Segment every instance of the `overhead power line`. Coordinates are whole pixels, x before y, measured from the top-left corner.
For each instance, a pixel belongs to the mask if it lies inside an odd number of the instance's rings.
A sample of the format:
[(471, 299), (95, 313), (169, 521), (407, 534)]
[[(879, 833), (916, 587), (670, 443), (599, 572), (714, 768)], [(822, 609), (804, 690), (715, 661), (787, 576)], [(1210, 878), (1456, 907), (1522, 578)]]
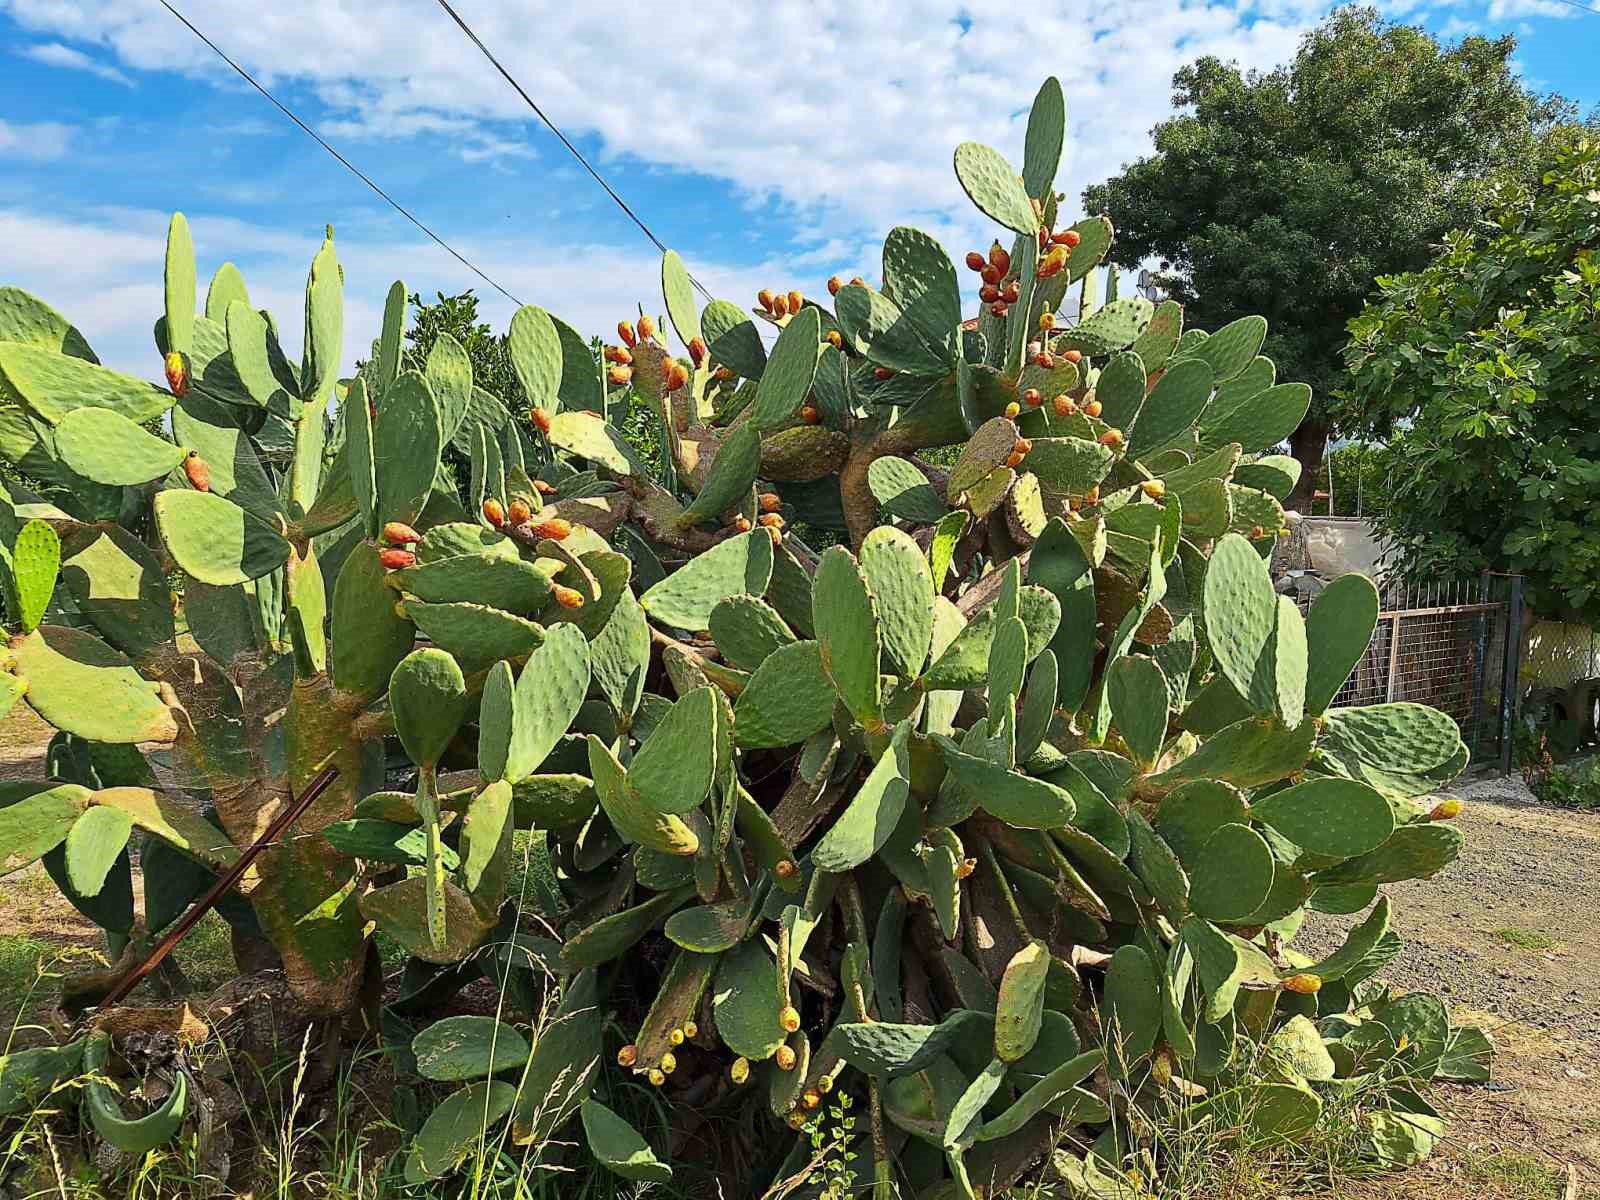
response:
[[(669, 249), (644, 222), (562, 131), (554, 123), (491, 51), (480, 37), (447, 0), (436, 0), (439, 5), (517, 93), (539, 119), (557, 138), (658, 250), (664, 253)], [(691, 283), (708, 300), (713, 298), (710, 292), (690, 274)]]
[(439, 236), (410, 211), (392, 197), (370, 177), (358, 168), (280, 101), (167, 0), (160, 0), (163, 6), (241, 77), (278, 109), (284, 115), (414, 226), (463, 265), (509, 300), (520, 307), (524, 303)]
[(1559, 2), (1592, 15), (1600, 15), (1600, 8), (1596, 8), (1581, 2), (1581, 0), (1559, 0)]

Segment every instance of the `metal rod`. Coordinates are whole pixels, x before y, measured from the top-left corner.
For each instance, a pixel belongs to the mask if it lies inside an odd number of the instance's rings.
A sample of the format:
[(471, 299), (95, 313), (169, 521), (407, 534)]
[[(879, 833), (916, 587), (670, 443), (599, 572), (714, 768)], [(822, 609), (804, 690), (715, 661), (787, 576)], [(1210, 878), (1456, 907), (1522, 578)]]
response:
[(240, 857), (172, 927), (148, 958), (125, 974), (100, 1002), (98, 1007), (110, 1007), (124, 998), (151, 972), (155, 969), (228, 891), (233, 888), (263, 851), (278, 840), (282, 833), (309, 808), (338, 775), (338, 768), (330, 764), (315, 775), (298, 799), (294, 799)]
[(1513, 575), (1509, 577), (1510, 593), (1507, 608), (1505, 636), (1505, 659), (1503, 672), (1500, 720), (1501, 748), (1501, 772), (1505, 777), (1511, 775), (1513, 758), (1514, 727), (1520, 695), (1520, 666), (1522, 631), (1523, 583), (1521, 575)]

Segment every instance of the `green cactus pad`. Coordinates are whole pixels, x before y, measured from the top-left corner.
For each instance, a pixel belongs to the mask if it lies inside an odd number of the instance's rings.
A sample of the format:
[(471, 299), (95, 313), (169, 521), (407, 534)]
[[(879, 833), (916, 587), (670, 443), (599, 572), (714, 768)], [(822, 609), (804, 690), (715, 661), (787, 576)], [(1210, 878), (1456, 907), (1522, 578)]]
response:
[(1389, 897), (1380, 895), (1370, 915), (1350, 930), (1341, 946), (1326, 957), (1308, 966), (1294, 968), (1293, 973), (1303, 972), (1316, 975), (1326, 983), (1340, 979), (1355, 969), (1372, 954), (1389, 931), (1391, 907)]
[[(861, 284), (850, 284), (837, 293), (836, 304), (839, 326), (848, 344), (875, 366), (897, 373), (893, 378), (880, 380), (865, 374), (856, 375), (856, 387), (867, 401), (878, 404), (911, 405), (929, 395), (935, 379), (944, 377), (948, 369), (942, 338), (937, 344), (941, 349), (931, 349), (922, 332), (888, 295)], [(932, 303), (936, 310), (941, 304), (936, 298)]]
[(1210, 366), (1199, 359), (1187, 359), (1173, 363), (1164, 371), (1142, 407), (1127, 445), (1128, 457), (1141, 459), (1171, 444), (1193, 426), (1209, 402), (1213, 380)]
[(129, 660), (83, 630), (43, 625), (12, 643), (11, 650), (16, 657), (15, 675), (28, 682), (27, 703), (51, 725), (88, 740), (123, 744), (150, 741), (169, 743), (176, 739), (178, 726), (170, 709), (160, 700), (154, 685), (141, 678)]
[(820, 317), (816, 309), (807, 307), (790, 319), (778, 336), (761, 376), (749, 422), (757, 431), (769, 430), (794, 418), (810, 391), (816, 374), (821, 331)]
[(339, 688), (358, 697), (370, 698), (383, 692), (396, 666), (411, 648), (416, 634), (410, 621), (395, 611), (395, 594), (385, 583), (387, 572), (382, 568), (377, 547), (363, 540), (353, 547), (340, 570), (334, 593), (332, 633), (332, 663), (335, 682)]
[[(844, 433), (819, 425), (798, 425), (767, 434), (760, 442), (760, 476), (776, 483), (809, 483), (824, 479), (838, 471), (849, 457), (850, 441)], [(789, 503), (795, 503), (794, 490), (790, 489), (786, 497)]]
[(546, 636), (545, 627), (497, 608), (471, 603), (433, 603), (411, 600), (403, 604), (405, 617), (430, 640), (456, 656), (472, 670), (498, 659), (525, 656), (541, 644)]
[(36, 518), (29, 521), (17, 532), (10, 551), (9, 565), (17, 610), (14, 614), (24, 633), (30, 633), (39, 626), (55, 590), (61, 560), (61, 544), (55, 529), (45, 521)]
[(1120, 947), (1113, 956), (1107, 970), (1105, 988), (1105, 1012), (1102, 1019), (1114, 1044), (1112, 1066), (1117, 1073), (1123, 1074), (1152, 1051), (1161, 1030), (1163, 1016), (1155, 968), (1146, 952), (1139, 946), (1130, 944)]
[(79, 331), (58, 312), (43, 301), (16, 287), (0, 287), (0, 341), (27, 344), (94, 363), (99, 361)]
[(1271, 795), (1252, 804), (1251, 815), (1310, 853), (1337, 858), (1352, 858), (1381, 846), (1394, 832), (1394, 815), (1388, 801), (1375, 789), (1353, 781), (1335, 778), (1312, 779)]
[(598, 1162), (608, 1170), (622, 1178), (647, 1183), (664, 1183), (672, 1178), (672, 1168), (658, 1160), (649, 1145), (631, 1124), (595, 1099), (583, 1101), (580, 1114), (588, 1148)]
[(196, 265), (193, 244), (187, 221), (182, 213), (174, 213), (169, 223), (165, 248), (164, 273), (165, 313), (170, 347), (186, 354), (192, 350), (197, 303)]
[(87, 788), (74, 784), (62, 784), (52, 787), (40, 783), (37, 791), (0, 808), (0, 877), (28, 866), (63, 843), (87, 808), (91, 794)]
[(1035, 439), (1025, 461), (1028, 470), (1036, 475), (1045, 493), (1053, 499), (1063, 499), (1069, 496), (1081, 496), (1104, 479), (1110, 470), (1114, 456), (1110, 448), (1086, 439), (1068, 436)]
[(1035, 940), (1016, 952), (1006, 965), (1000, 982), (995, 1013), (994, 1050), (996, 1058), (1005, 1063), (1014, 1063), (1030, 1052), (1039, 1035), (1045, 1003), (1045, 986), (1051, 955), (1044, 942)]
[(598, 966), (618, 958), (639, 942), (652, 929), (693, 895), (694, 888), (687, 886), (658, 894), (643, 903), (598, 920), (569, 938), (561, 949), (562, 964), (571, 969)]
[(644, 802), (662, 813), (683, 814), (699, 807), (710, 793), (716, 765), (713, 742), (717, 703), (715, 687), (705, 686), (686, 692), (662, 717), (636, 753), (628, 769), (629, 784)]
[(1163, 789), (1192, 779), (1213, 778), (1242, 787), (1252, 787), (1277, 781), (1304, 768), (1317, 734), (1315, 723), (1302, 721), (1295, 729), (1286, 729), (1272, 718), (1240, 721), (1226, 727), (1205, 741), (1197, 751), (1150, 779), (1150, 784)]
[(846, 1062), (870, 1077), (890, 1079), (916, 1073), (944, 1054), (959, 1041), (981, 1035), (987, 1040), (994, 1026), (993, 1015), (957, 1008), (936, 1025), (881, 1022), (837, 1024), (825, 1043), (823, 1050), (836, 1053)]
[(713, 1005), (717, 1031), (723, 1043), (735, 1054), (757, 1062), (770, 1058), (785, 1041), (786, 1034), (779, 1020), (780, 1007), (776, 964), (758, 938), (744, 942), (721, 958), (713, 988)]
[(1190, 906), (1195, 913), (1210, 920), (1227, 923), (1243, 921), (1261, 907), (1271, 889), (1274, 876), (1274, 862), (1270, 849), (1260, 835), (1246, 825), (1230, 824), (1221, 827), (1211, 835), (1191, 869)]
[(1107, 690), (1114, 723), (1136, 761), (1147, 770), (1155, 762), (1166, 736), (1168, 691), (1165, 676), (1153, 659), (1140, 655), (1126, 655), (1113, 663), (1107, 674)]
[(1238, 693), (1257, 713), (1271, 713), (1277, 708), (1277, 682), (1273, 652), (1278, 612), (1277, 599), (1267, 566), (1245, 538), (1230, 533), (1218, 542), (1206, 567), (1203, 602), (1209, 643), (1218, 668)]
[(664, 624), (693, 631), (708, 629), (711, 612), (719, 602), (729, 596), (741, 594), (760, 595), (765, 592), (773, 567), (773, 551), (770, 537), (763, 528), (725, 540), (692, 559), (683, 567), (648, 589), (640, 598), (640, 604), (649, 616)]
[(1220, 384), (1232, 379), (1248, 366), (1260, 351), (1267, 332), (1267, 320), (1261, 316), (1251, 315), (1236, 320), (1218, 330), (1192, 351), (1193, 357), (1205, 362), (1211, 367), (1215, 381)]
[(947, 483), (947, 493), (953, 499), (970, 489), (991, 472), (1003, 466), (1014, 449), (1020, 433), (1015, 423), (1004, 417), (994, 417), (980, 426), (964, 446), (955, 466), (951, 469)]
[(386, 391), (400, 373), (409, 293), (404, 281), (396, 280), (387, 291), (375, 358), (375, 387), (380, 392)]
[[(370, 862), (423, 866), (427, 861), (427, 839), (424, 829), (407, 823), (366, 817), (359, 817), (348, 820), (335, 822), (322, 829), (322, 836), (341, 853)], [(460, 864), (460, 855), (449, 846), (443, 846), (440, 853), (446, 870), (456, 870)], [(413, 797), (403, 796), (414, 816), (415, 807)]]
[(1134, 343), (1132, 350), (1139, 355), (1147, 373), (1163, 369), (1177, 344), (1182, 331), (1183, 311), (1181, 303), (1173, 300), (1165, 300), (1156, 307), (1151, 319), (1145, 330)]
[(1030, 110), (1025, 139), (1023, 176), (1024, 187), (1029, 196), (1045, 199), (1054, 179), (1063, 145), (1066, 123), (1066, 105), (1059, 81), (1052, 75), (1046, 79), (1037, 92)]
[(907, 679), (918, 676), (926, 662), (932, 633), (934, 589), (926, 558), (910, 535), (887, 525), (874, 528), (861, 544), (860, 567), (877, 609), (886, 669)]
[(1301, 476), (1301, 463), (1287, 455), (1272, 455), (1241, 465), (1235, 470), (1233, 478), (1236, 483), (1246, 488), (1264, 491), (1281, 503), (1289, 496)]
[(1373, 851), (1318, 873), (1313, 879), (1317, 885), (1381, 884), (1413, 879), (1427, 879), (1458, 858), (1464, 842), (1462, 834), (1452, 826), (1437, 822), (1398, 827), (1389, 839)]
[(419, 1074), (424, 1078), (442, 1082), (458, 1082), (482, 1078), (523, 1066), (530, 1052), (529, 1043), (521, 1033), (509, 1024), (489, 1016), (459, 1015), (440, 1019), (418, 1033), (411, 1043)]
[(431, 766), (437, 763), (465, 717), (469, 704), (462, 671), (452, 656), (441, 649), (423, 648), (409, 653), (397, 666), (390, 680), (389, 699), (396, 730), (410, 758), (420, 766)]
[(255, 516), (276, 527), (282, 509), (277, 490), (264, 470), (249, 437), (233, 417), (234, 410), (197, 392), (191, 392), (180, 401), (171, 413), (173, 436), (180, 446), (198, 454), (208, 467), (211, 493), (231, 500)]
[(1207, 414), (1201, 432), (1204, 445), (1215, 446), (1237, 441), (1247, 454), (1271, 448), (1292, 433), (1302, 422), (1310, 406), (1311, 388), (1304, 383), (1288, 383), (1272, 387), (1225, 407), (1220, 402)]
[(910, 761), (907, 746), (911, 728), (909, 722), (902, 722), (896, 729), (889, 745), (853, 798), (812, 851), (812, 862), (820, 869), (837, 873), (849, 870), (867, 861), (880, 851), (899, 823), (909, 792)]
[(289, 543), (267, 523), (219, 495), (182, 489), (168, 489), (157, 494), (154, 504), (157, 525), (168, 550), (185, 573), (202, 582), (220, 586), (240, 584), (272, 572), (285, 563), (289, 556)]
[[(1004, 1061), (996, 1059), (989, 1062), (967, 1087), (951, 1107), (945, 1121), (943, 1137), (947, 1151), (958, 1152), (974, 1142), (980, 1127), (982, 1111), (1004, 1082), (1008, 1068)], [(956, 1153), (952, 1153), (952, 1165), (957, 1161)]]
[[(996, 625), (995, 610), (992, 606), (978, 613), (961, 631), (924, 674), (922, 682), (926, 689), (970, 689), (983, 686), (987, 677), (988, 659)], [(1028, 633), (1028, 655), (1030, 660), (1051, 643), (1061, 621), (1061, 604), (1046, 588), (1029, 585), (1020, 589), (1020, 615)]]
[(1351, 573), (1334, 580), (1316, 596), (1305, 619), (1307, 640), (1310, 651), (1305, 698), (1306, 711), (1314, 716), (1323, 714), (1368, 648), (1380, 608), (1378, 591), (1367, 576)]
[(978, 208), (996, 222), (1021, 234), (1033, 236), (1039, 228), (1039, 219), (1030, 201), (1028, 188), (999, 152), (980, 143), (966, 142), (957, 146), (954, 155), (954, 166), (959, 181), (969, 197)]
[(874, 460), (868, 468), (868, 485), (886, 515), (918, 523), (935, 523), (946, 514), (947, 507), (924, 473), (908, 460), (894, 456), (885, 456)]
[(584, 699), (591, 677), (589, 645), (580, 630), (570, 625), (550, 626), (542, 643), (531, 651), (518, 679), (514, 695), (514, 722), (506, 753), (505, 778), (516, 785), (545, 761), (572, 723)]
[(739, 745), (753, 748), (787, 746), (811, 736), (829, 726), (837, 695), (822, 668), (821, 647), (817, 642), (807, 641), (779, 647), (770, 654), (756, 670), (735, 704), (734, 736)]
[(960, 289), (955, 267), (944, 250), (934, 238), (914, 228), (899, 226), (891, 230), (885, 240), (883, 251), (883, 286), (929, 351), (948, 366), (953, 365), (958, 353), (957, 336), (962, 320)]
[(56, 428), (56, 444), (58, 452), (69, 467), (86, 478), (109, 485), (137, 485), (162, 477), (179, 465), (185, 454), (184, 448), (149, 433), (140, 426), (111, 410), (102, 408), (79, 408), (66, 413)]
[(625, 590), (604, 627), (588, 644), (593, 678), (608, 702), (619, 715), (626, 716), (636, 711), (644, 694), (645, 676), (648, 670), (651, 644), (648, 622), (631, 590)]
[(1192, 869), (1201, 859), (1206, 841), (1225, 824), (1247, 822), (1248, 813), (1244, 798), (1235, 788), (1217, 781), (1201, 779), (1186, 784), (1176, 789), (1163, 799), (1154, 824), (1158, 833), (1174, 850), (1183, 863)]
[[(217, 398), (230, 402), (247, 400), (257, 407), (282, 411), (298, 393), (298, 383), (279, 346), (275, 329), (263, 314), (249, 307), (248, 301), (233, 300), (219, 315), (208, 314), (208, 321), (202, 327), (221, 328), (226, 342), (227, 359), (238, 379), (238, 392), (231, 389)], [(213, 381), (208, 377), (201, 382), (210, 385)]]
[(1058, 350), (1076, 349), (1090, 355), (1105, 355), (1130, 346), (1147, 328), (1154, 312), (1154, 305), (1142, 296), (1111, 301), (1066, 331), (1054, 344)]
[(1054, 784), (1010, 771), (999, 765), (963, 752), (947, 739), (938, 738), (952, 777), (967, 794), (969, 805), (980, 807), (1013, 827), (1025, 829), (1046, 829), (1058, 827), (1072, 821), (1076, 806), (1070, 793)]
[(512, 1136), (518, 1145), (543, 1142), (571, 1115), (593, 1089), (599, 1070), (597, 1061), (601, 1050), (602, 1023), (597, 1005), (595, 972), (582, 971), (568, 984), (554, 1020), (548, 1023), (538, 1039), (517, 1093)]
[(525, 776), (513, 782), (513, 813), (517, 828), (545, 829), (556, 832), (577, 829), (594, 814), (598, 801), (592, 782), (585, 775), (569, 774), (538, 774)]
[(856, 719), (864, 722), (881, 720), (881, 684), (879, 672), (881, 630), (876, 603), (855, 560), (846, 548), (835, 546), (824, 552), (813, 581), (812, 618), (821, 650), (821, 666)]
[(616, 829), (627, 840), (663, 853), (686, 856), (695, 854), (701, 842), (695, 832), (677, 816), (658, 812), (642, 800), (627, 778), (627, 773), (603, 741), (591, 734), (587, 738), (590, 772), (600, 804)]
[(997, 1117), (984, 1123), (976, 1136), (979, 1142), (1009, 1138), (1020, 1131), (1037, 1115), (1048, 1110), (1056, 1112), (1062, 1101), (1076, 1094), (1085, 1095), (1074, 1086), (1095, 1073), (1105, 1060), (1104, 1051), (1094, 1050), (1070, 1057), (1041, 1077)]
[(680, 519), (685, 526), (716, 519), (727, 510), (748, 497), (761, 463), (762, 451), (760, 434), (752, 424), (747, 423), (730, 433), (717, 452), (700, 492), (693, 502), (686, 507)]
[(1014, 724), (1016, 700), (1020, 694), (1026, 666), (1027, 646), (1027, 630), (1019, 617), (1005, 616), (1000, 618), (991, 644), (989, 670), (989, 704), (988, 727), (990, 737), (1000, 736), (1003, 728)]
[(72, 826), (65, 839), (65, 861), (67, 873), (73, 889), (82, 896), (93, 897), (99, 895), (111, 870), (126, 848), (133, 825), (132, 817), (122, 810), (107, 806), (94, 806), (85, 811)]
[(517, 614), (537, 613), (547, 605), (552, 590), (548, 574), (526, 560), (486, 551), (475, 554), (463, 554), (402, 569), (391, 576), (405, 592), (431, 604), (471, 601)]
[(710, 360), (715, 363), (728, 366), (744, 379), (759, 380), (763, 374), (767, 363), (767, 353), (754, 322), (742, 308), (726, 300), (712, 300), (701, 313), (702, 332), (706, 342)]
[(379, 524), (396, 521), (412, 524), (423, 509), (437, 472), (440, 449), (444, 445), (441, 413), (429, 382), (416, 371), (403, 372), (385, 395), (373, 434), (372, 452), (376, 467), (376, 519)]
[(667, 938), (682, 948), (699, 953), (715, 953), (732, 948), (742, 940), (749, 927), (751, 914), (749, 904), (742, 900), (729, 900), (717, 903), (686, 908), (672, 914), (666, 921), (663, 932)]
[(1028, 566), (1028, 580), (1047, 589), (1058, 601), (1061, 616), (1049, 645), (1060, 668), (1057, 704), (1068, 711), (1076, 711), (1087, 694), (1091, 678), (1096, 625), (1092, 568), (1081, 546), (1061, 518), (1051, 518), (1033, 547)]
[(729, 663), (739, 669), (753, 672), (776, 650), (795, 643), (795, 636), (777, 612), (763, 600), (750, 595), (737, 595), (722, 600), (711, 612), (708, 627), (718, 648)]
[(1343, 774), (1381, 787), (1418, 795), (1412, 785), (1428, 780), (1441, 787), (1465, 765), (1456, 763), (1462, 746), (1457, 726), (1448, 715), (1423, 705), (1405, 702), (1328, 710), (1317, 749), (1320, 760)]
[(468, 956), (492, 926), (492, 922), (485, 922), (468, 895), (449, 881), (443, 883), (440, 910), (444, 926), (444, 938), (436, 944), (430, 930), (427, 877), (416, 875), (396, 883), (367, 893), (359, 900), (359, 911), (365, 919), (375, 921), (381, 929), (412, 955), (427, 962), (445, 964), (460, 962)]
[(404, 1178), (409, 1185), (418, 1186), (449, 1173), (480, 1144), (487, 1130), (492, 1129), (511, 1111), (518, 1097), (518, 1089), (510, 1083), (495, 1080), (476, 1082), (451, 1094), (434, 1109), (418, 1133), (405, 1163)]
[(614, 428), (584, 408), (556, 413), (551, 419), (550, 441), (554, 446), (625, 476), (638, 473), (642, 470), (632, 449)]
[(1247, 986), (1258, 989), (1276, 988), (1280, 982), (1278, 972), (1270, 957), (1254, 944), (1227, 933), (1199, 916), (1191, 916), (1179, 929), (1182, 943), (1192, 956), (1202, 989), (1206, 994), (1206, 1002), (1201, 1014), (1206, 1022), (1214, 1024), (1231, 1015), (1239, 990)]
[(507, 350), (529, 406), (550, 410), (556, 407), (562, 380), (563, 355), (561, 341), (550, 315), (538, 306), (524, 305), (511, 318), (507, 339)]
[(1214, 401), (1219, 413), (1232, 408), (1240, 401), (1259, 394), (1272, 387), (1276, 379), (1276, 366), (1270, 359), (1258, 355), (1227, 381), (1219, 385)]
[(131, 818), (134, 824), (160, 837), (175, 848), (214, 866), (229, 866), (238, 859), (238, 852), (224, 833), (182, 799), (149, 788), (125, 786), (104, 788), (91, 794), (90, 803), (119, 809)]
[(703, 335), (692, 282), (680, 256), (671, 249), (664, 251), (661, 268), (661, 276), (664, 299), (667, 312), (680, 341), (686, 345), (690, 340)]
[(24, 343), (0, 342), (0, 381), (9, 386), (5, 389), (45, 422), (55, 426), (70, 412), (83, 407), (104, 408), (140, 425), (158, 417), (173, 405), (172, 394), (131, 376), (124, 375), (85, 360)]
[(127, 1155), (141, 1156), (171, 1140), (177, 1135), (187, 1111), (188, 1077), (181, 1071), (177, 1072), (170, 1092), (158, 1107), (140, 1118), (128, 1118), (120, 1106), (117, 1090), (105, 1080), (111, 1055), (111, 1035), (97, 1030), (86, 1039), (83, 1057), (85, 1071), (91, 1073), (84, 1090), (84, 1106), (95, 1132), (112, 1148)]
[(1101, 418), (1107, 426), (1126, 430), (1134, 427), (1146, 398), (1146, 368), (1138, 353), (1128, 350), (1111, 358), (1101, 370), (1095, 385), (1094, 394), (1102, 406)]
[(342, 290), (343, 270), (337, 261), (331, 231), (312, 261), (306, 284), (304, 353), (301, 373), (303, 398), (308, 401), (325, 401), (331, 396), (341, 362), (343, 327)]

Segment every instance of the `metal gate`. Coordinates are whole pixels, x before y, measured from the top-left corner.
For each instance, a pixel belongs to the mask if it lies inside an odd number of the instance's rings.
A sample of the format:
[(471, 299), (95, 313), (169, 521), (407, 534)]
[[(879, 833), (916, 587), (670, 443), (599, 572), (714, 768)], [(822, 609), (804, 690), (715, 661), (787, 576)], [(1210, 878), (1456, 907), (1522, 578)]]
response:
[[(1332, 703), (1343, 706), (1409, 701), (1430, 705), (1450, 715), (1457, 723), (1477, 765), (1497, 761), (1503, 773), (1510, 772), (1521, 644), (1522, 577), (1487, 573), (1478, 580), (1421, 584), (1389, 583), (1380, 588), (1380, 614), (1369, 647)], [(1301, 597), (1300, 603), (1308, 608), (1312, 597)]]

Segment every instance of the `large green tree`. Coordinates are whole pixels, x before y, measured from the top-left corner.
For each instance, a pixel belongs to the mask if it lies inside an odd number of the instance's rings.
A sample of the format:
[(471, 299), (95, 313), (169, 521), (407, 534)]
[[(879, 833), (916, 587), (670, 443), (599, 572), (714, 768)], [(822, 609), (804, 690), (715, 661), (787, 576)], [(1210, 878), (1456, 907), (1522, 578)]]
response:
[(1554, 132), (1535, 157), (1531, 179), (1509, 179), (1496, 188), (1485, 220), (1448, 236), (1441, 256), (1422, 271), (1379, 279), (1377, 295), (1350, 325), (1349, 382), (1336, 399), (1332, 413), (1342, 426), (1393, 439), (1389, 450), (1388, 501), (1376, 518), (1377, 528), (1408, 569), (1431, 576), (1459, 576), (1489, 569), (1524, 573), (1533, 612), (1600, 624), (1600, 232), (1600, 141), (1591, 129)]
[[(1182, 111), (1153, 130), (1155, 153), (1083, 193), (1086, 211), (1108, 213), (1118, 232), (1112, 257), (1127, 267), (1164, 259), (1163, 283), (1186, 307), (1186, 324), (1212, 330), (1244, 314), (1260, 312), (1272, 323), (1267, 348), (1283, 377), (1311, 382), (1318, 400), (1290, 447), (1303, 466), (1302, 489), (1312, 486), (1331, 426), (1325, 401), (1341, 378), (1346, 322), (1359, 311), (1375, 276), (1424, 266), (1444, 234), (1481, 210), (1486, 181), (1526, 157), (1540, 127), (1562, 111), (1560, 101), (1536, 99), (1519, 83), (1510, 65), (1515, 39), (1470, 37), (1445, 47), (1422, 29), (1383, 21), (1372, 8), (1342, 8), (1304, 38), (1293, 61), (1268, 73), (1246, 72), (1208, 56), (1176, 72), (1174, 104)], [(1291, 498), (1305, 511), (1303, 494)]]

